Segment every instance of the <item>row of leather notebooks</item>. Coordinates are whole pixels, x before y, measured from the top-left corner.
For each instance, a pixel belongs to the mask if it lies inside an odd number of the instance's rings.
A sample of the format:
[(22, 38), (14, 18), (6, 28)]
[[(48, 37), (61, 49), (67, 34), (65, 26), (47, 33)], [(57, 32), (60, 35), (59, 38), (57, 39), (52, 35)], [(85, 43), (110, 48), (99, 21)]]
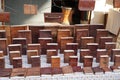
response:
[(100, 73), (104, 74), (105, 73), (106, 74), (108, 72), (119, 72), (120, 71), (119, 67), (115, 66), (111, 66), (110, 68), (106, 67), (105, 68), (95, 67), (91, 68), (93, 67), (86, 67), (82, 68), (79, 66), (72, 67), (70, 66), (63, 66), (65, 67), (57, 68), (46, 67), (42, 68), (38, 67), (28, 68), (16, 68), (12, 69), (10, 68), (0, 69), (0, 77), (7, 77), (22, 76), (24, 77), (29, 76), (35, 76), (48, 75), (63, 74), (61, 75), (73, 73), (74, 74), (76, 72), (80, 72), (86, 74), (102, 74)]

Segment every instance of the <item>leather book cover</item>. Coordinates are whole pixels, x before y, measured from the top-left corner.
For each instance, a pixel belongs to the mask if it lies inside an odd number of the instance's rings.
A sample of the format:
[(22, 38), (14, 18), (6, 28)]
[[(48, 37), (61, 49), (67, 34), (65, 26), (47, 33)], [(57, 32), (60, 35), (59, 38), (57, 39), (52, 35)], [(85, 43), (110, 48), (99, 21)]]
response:
[(69, 43), (73, 43), (74, 39), (73, 37), (61, 37), (60, 42), (60, 53), (63, 53), (66, 48), (66, 44)]
[(84, 74), (94, 74), (92, 68), (90, 67), (83, 67), (83, 70)]
[(78, 64), (78, 57), (76, 56), (69, 56), (69, 65), (73, 67), (73, 66), (77, 66)]
[(42, 55), (46, 55), (47, 45), (47, 43), (52, 43), (53, 39), (51, 38), (38, 38), (38, 41), (41, 45), (41, 53)]
[(103, 71), (103, 69), (99, 67), (94, 67), (92, 68), (94, 73), (97, 74), (104, 74)]
[(74, 50), (64, 50), (64, 63), (69, 63), (69, 58), (70, 56), (74, 56)]
[(40, 74), (43, 75), (45, 74), (52, 75), (52, 68), (50, 67), (43, 67), (45, 68), (40, 68)]
[(73, 70), (71, 66), (63, 66), (62, 69), (63, 74), (73, 73)]
[(10, 12), (0, 12), (0, 22), (10, 22)]
[(0, 38), (6, 38), (6, 30), (0, 30)]
[(67, 43), (66, 46), (66, 50), (74, 50), (75, 51), (75, 55), (77, 55), (78, 45), (78, 43)]
[(94, 57), (96, 57), (98, 46), (100, 44), (96, 43), (87, 43), (87, 48), (90, 49), (90, 54)]
[(26, 78), (28, 76), (40, 76), (40, 67), (33, 67), (31, 68), (27, 68), (26, 74)]
[(95, 0), (79, 0), (78, 7), (79, 10), (82, 11), (90, 11), (94, 10), (95, 4)]
[(120, 55), (115, 55), (114, 64), (114, 66), (120, 66)]
[(113, 61), (114, 63), (115, 55), (120, 55), (120, 49), (112, 49), (111, 54), (112, 54), (111, 59), (112, 63)]
[(80, 62), (83, 63), (84, 56), (91, 56), (90, 51), (89, 49), (80, 49)]
[(13, 44), (21, 44), (22, 46), (22, 54), (25, 55), (26, 55), (27, 45), (26, 38), (13, 38), (12, 40)]
[(52, 68), (52, 75), (59, 74), (63, 74), (62, 69), (63, 68)]
[(56, 50), (54, 49), (49, 49), (51, 50), (47, 50), (47, 63), (51, 63), (51, 56), (57, 56), (58, 54)]
[(80, 43), (81, 49), (87, 49), (87, 43), (94, 43), (94, 37), (81, 37), (81, 43), (80, 41), (81, 45)]
[(108, 30), (104, 29), (97, 29), (96, 32), (97, 30), (96, 37), (96, 42), (99, 43), (99, 38), (102, 37), (107, 37), (109, 33)]
[(1, 46), (0, 44), (0, 50), (3, 51), (4, 55), (7, 55), (7, 38), (0, 38), (0, 42)]
[(38, 50), (38, 55), (41, 55), (41, 45), (39, 43), (35, 43), (33, 44), (28, 44), (27, 46), (27, 50)]
[(86, 67), (92, 67), (93, 61), (93, 56), (84, 56), (83, 62), (83, 66)]
[(107, 67), (109, 66), (109, 56), (107, 55), (101, 55), (100, 58), (100, 68)]
[(112, 56), (111, 52), (113, 51), (111, 50), (116, 48), (116, 42), (105, 42), (105, 49), (107, 49), (107, 54), (110, 56)]
[(50, 30), (39, 30), (39, 38), (52, 38), (52, 31)]
[(26, 40), (27, 44), (31, 44), (32, 42), (32, 37), (31, 33), (32, 35), (31, 30), (18, 30), (18, 37), (21, 38), (26, 38)]
[(0, 69), (0, 77), (10, 77), (12, 70), (11, 68), (4, 68)]
[(113, 40), (113, 38), (111, 37), (100, 37), (99, 40), (99, 48), (101, 49), (105, 49), (105, 42), (112, 42)]

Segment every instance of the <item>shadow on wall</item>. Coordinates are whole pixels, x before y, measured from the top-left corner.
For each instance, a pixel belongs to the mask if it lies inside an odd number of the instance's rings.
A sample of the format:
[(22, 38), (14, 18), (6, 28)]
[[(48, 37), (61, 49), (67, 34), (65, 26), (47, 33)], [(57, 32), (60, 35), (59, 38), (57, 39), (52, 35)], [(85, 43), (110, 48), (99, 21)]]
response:
[[(10, 23), (7, 24), (13, 25), (28, 24), (41, 24), (39, 23), (44, 22), (44, 18), (43, 13), (46, 12), (51, 12), (51, 0), (5, 0), (5, 11), (7, 11), (11, 13), (10, 16)], [(24, 4), (33, 4), (38, 6), (37, 14), (33, 15), (28, 15), (24, 14)]]

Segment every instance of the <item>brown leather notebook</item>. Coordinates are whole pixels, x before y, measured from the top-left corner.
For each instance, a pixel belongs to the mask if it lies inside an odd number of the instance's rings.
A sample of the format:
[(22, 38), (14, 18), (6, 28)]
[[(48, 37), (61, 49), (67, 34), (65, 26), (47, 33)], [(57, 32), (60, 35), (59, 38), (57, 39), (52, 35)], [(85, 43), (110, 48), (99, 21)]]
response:
[(84, 67), (83, 70), (84, 74), (93, 74), (93, 71), (91, 67)]
[(45, 67), (40, 69), (40, 74), (42, 75), (46, 74), (51, 75), (52, 73), (52, 68), (50, 67)]
[(52, 68), (52, 75), (59, 74), (63, 74), (62, 69), (63, 68)]
[(94, 74), (103, 74), (103, 69), (99, 67), (94, 67), (93, 69), (92, 67)]

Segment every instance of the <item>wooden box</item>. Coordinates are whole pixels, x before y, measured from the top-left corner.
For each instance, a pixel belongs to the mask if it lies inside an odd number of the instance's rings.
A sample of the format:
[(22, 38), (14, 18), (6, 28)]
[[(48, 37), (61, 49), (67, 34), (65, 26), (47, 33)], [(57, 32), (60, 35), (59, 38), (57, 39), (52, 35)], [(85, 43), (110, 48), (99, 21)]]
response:
[(99, 40), (99, 47), (100, 49), (104, 49), (105, 47), (105, 42), (112, 42), (113, 40), (113, 38), (111, 37), (100, 37)]
[(103, 55), (107, 55), (107, 50), (105, 49), (97, 49), (96, 62), (99, 62), (100, 60), (100, 56)]
[(105, 42), (105, 49), (107, 50), (107, 54), (111, 57), (112, 56), (111, 52), (113, 51), (111, 50), (116, 48), (116, 42)]
[(10, 22), (10, 12), (0, 12), (0, 22)]
[(69, 56), (69, 65), (73, 67), (78, 65), (78, 57), (76, 56)]
[(0, 69), (0, 77), (10, 77), (12, 70), (11, 68), (5, 68), (3, 69), (4, 68)]
[(13, 68), (22, 68), (22, 57), (13, 57), (12, 61), (13, 59)]
[(62, 69), (63, 74), (66, 74), (73, 73), (73, 70), (71, 66), (63, 66)]
[(99, 74), (104, 74), (103, 69), (99, 67), (93, 67), (93, 71), (96, 75)]
[(0, 68), (5, 68), (5, 58), (4, 57), (0, 57)]
[(70, 56), (74, 56), (74, 50), (64, 50), (64, 63), (69, 63), (69, 58)]
[(82, 64), (84, 57), (85, 56), (91, 56), (90, 51), (89, 49), (81, 49), (80, 52), (80, 61)]
[(31, 56), (31, 63), (32, 67), (40, 67), (41, 66), (40, 63), (40, 56)]
[(38, 56), (38, 50), (27, 50), (27, 56), (28, 64), (31, 64), (31, 56)]
[(44, 13), (44, 21), (47, 22), (55, 22), (62, 23), (63, 19), (63, 13)]
[(26, 40), (27, 44), (31, 44), (32, 42), (32, 37), (31, 33), (32, 35), (31, 30), (18, 30), (18, 37), (21, 38), (26, 38)]
[(13, 68), (12, 70), (11, 77), (20, 76), (21, 77), (25, 77), (27, 69), (25, 68)]
[(27, 38), (13, 38), (13, 44), (21, 44), (22, 46), (22, 55), (26, 55), (27, 44), (26, 39)]
[(66, 50), (74, 50), (75, 54), (76, 55), (77, 55), (78, 47), (78, 43), (66, 43)]
[(7, 55), (7, 38), (0, 38), (0, 50), (3, 51), (4, 55)]
[(111, 57), (111, 61), (114, 62), (115, 56), (116, 55), (120, 55), (120, 49), (112, 49), (111, 55), (112, 53)]
[(83, 61), (83, 66), (86, 67), (92, 67), (93, 60), (93, 56), (84, 56)]
[(39, 30), (39, 38), (52, 38), (52, 31), (50, 30)]
[(3, 51), (0, 51), (0, 57), (3, 57), (4, 55)]
[(87, 43), (94, 43), (94, 37), (81, 37), (81, 43), (80, 41), (81, 45), (80, 43), (81, 49), (86, 49), (87, 47)]
[(9, 54), (10, 64), (13, 64), (13, 58), (17, 57), (21, 57), (20, 51), (10, 51)]
[(48, 50), (53, 49), (55, 49), (58, 53), (58, 43), (47, 43), (47, 48)]
[[(89, 36), (88, 32), (89, 34), (88, 29), (77, 29), (76, 32), (75, 39), (76, 37), (76, 42), (80, 45), (80, 41), (81, 43), (80, 39), (81, 41), (81, 37), (88, 37)], [(81, 46), (79, 46), (79, 47), (80, 47)]]
[(40, 67), (34, 67), (30, 68), (27, 68), (26, 75), (26, 77), (33, 76), (39, 76), (40, 78)]
[(58, 29), (57, 34), (57, 41), (60, 46), (60, 43), (61, 37), (70, 37), (71, 35), (70, 30), (68, 29)]
[(74, 39), (73, 37), (61, 37), (60, 44), (60, 53), (64, 53), (63, 52), (66, 48), (66, 44), (69, 43), (73, 43)]
[(109, 56), (107, 55), (101, 55), (100, 58), (100, 68), (107, 67), (109, 66)]
[(0, 30), (0, 38), (6, 38), (6, 30)]
[(79, 0), (78, 7), (79, 10), (82, 11), (90, 11), (94, 10), (95, 4), (95, 0)]
[(8, 55), (10, 51), (20, 51), (21, 56), (22, 54), (22, 45), (20, 44), (9, 44), (8, 47)]
[(50, 67), (42, 67), (44, 68), (40, 68), (40, 74), (43, 75), (51, 75), (52, 73), (52, 68)]
[(57, 50), (53, 49), (48, 49), (47, 52), (47, 63), (51, 63), (51, 56), (57, 56), (58, 55)]
[(83, 70), (84, 74), (94, 74), (93, 69), (92, 71), (92, 67), (84, 67)]
[(51, 38), (38, 38), (39, 42), (41, 46), (41, 52), (42, 56), (44, 53), (46, 56), (47, 44), (48, 43), (52, 43), (53, 39)]
[(115, 58), (114, 61), (114, 66), (120, 66), (120, 55), (115, 55), (114, 58)]
[(60, 68), (60, 57), (58, 56), (51, 56), (51, 67), (54, 68)]
[(97, 29), (96, 38), (96, 42), (99, 43), (99, 38), (102, 37), (107, 37), (109, 33), (108, 30), (104, 29)]
[(63, 68), (52, 68), (52, 75), (61, 74), (63, 74), (62, 69)]
[(41, 55), (41, 45), (37, 43), (33, 43), (35, 44), (28, 44), (27, 46), (27, 50), (38, 50), (38, 55)]
[(97, 51), (99, 44), (97, 43), (87, 43), (87, 48), (90, 50), (90, 54), (94, 57), (96, 57)]

